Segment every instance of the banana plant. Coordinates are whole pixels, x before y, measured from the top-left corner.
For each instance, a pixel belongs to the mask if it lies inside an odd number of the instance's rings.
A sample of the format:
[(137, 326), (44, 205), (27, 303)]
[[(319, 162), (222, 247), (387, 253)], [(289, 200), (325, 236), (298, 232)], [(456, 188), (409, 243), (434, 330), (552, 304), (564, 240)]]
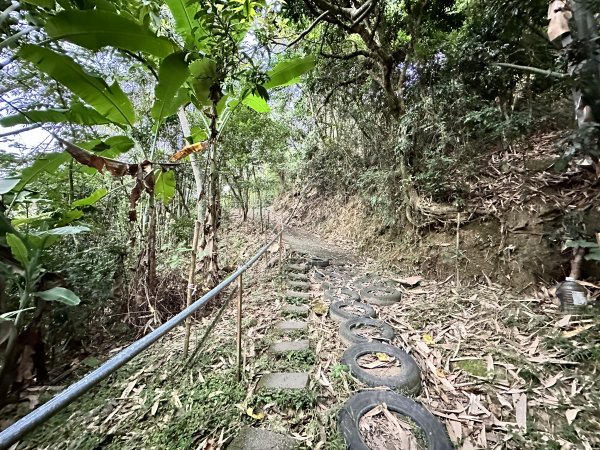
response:
[[(219, 226), (220, 194), (218, 139), (234, 110), (243, 105), (262, 113), (268, 112), (268, 90), (297, 82), (300, 76), (312, 68), (316, 61), (311, 57), (284, 60), (268, 71), (263, 70), (265, 60), (251, 56), (252, 38), (250, 32), (255, 21), (268, 6), (266, 0), (164, 0), (172, 17), (155, 20), (160, 7), (152, 8), (152, 2), (125, 0), (110, 2), (91, 0), (85, 3), (59, 0), (60, 12), (53, 0), (43, 5), (51, 17), (40, 26), (50, 39), (41, 44), (24, 43), (15, 56), (31, 64), (71, 92), (74, 99), (68, 108), (54, 109), (29, 108), (3, 120), (5, 124), (40, 122), (91, 125), (106, 123), (113, 127), (126, 131), (134, 127), (138, 119), (130, 100), (116, 81), (110, 84), (101, 77), (89, 73), (65, 51), (59, 51), (50, 42), (68, 42), (88, 50), (113, 49), (132, 55), (150, 69), (157, 79), (154, 101), (150, 113), (154, 123), (153, 131), (155, 144), (163, 122), (176, 113), (185, 120), (185, 108), (197, 111), (202, 125), (194, 130), (182, 126), (188, 143), (205, 151), (208, 164), (207, 183), (202, 175), (197, 156), (192, 151), (191, 158), (197, 184), (199, 217), (195, 234), (199, 234), (202, 211), (200, 199), (206, 186), (208, 203), (202, 226), (202, 261), (207, 271), (206, 285), (210, 288), (216, 284), (219, 270), (217, 236)], [(163, 199), (174, 190), (171, 175), (163, 177), (156, 187), (164, 187)], [(174, 30), (162, 25), (170, 21)], [(193, 256), (191, 266), (193, 272), (196, 265)]]
[[(8, 220), (4, 213), (0, 211), (0, 275), (4, 291), (4, 277), (10, 275), (18, 295), (16, 299), (7, 298), (4, 303), (13, 304), (14, 309), (9, 311), (0, 311), (0, 345), (2, 360), (0, 372), (0, 399), (7, 399), (15, 375), (17, 360), (23, 361), (32, 356), (22, 352), (17, 345), (19, 337), (34, 330), (39, 339), (38, 344), (44, 346), (41, 328), (41, 320), (45, 302), (57, 302), (70, 306), (74, 306), (80, 303), (79, 297), (69, 289), (49, 282), (53, 274), (45, 271), (41, 264), (42, 256), (60, 237), (90, 231), (87, 227), (77, 226), (49, 227), (53, 224), (47, 220), (43, 227), (33, 230), (21, 231)], [(0, 292), (1, 297), (5, 297), (5, 292)]]

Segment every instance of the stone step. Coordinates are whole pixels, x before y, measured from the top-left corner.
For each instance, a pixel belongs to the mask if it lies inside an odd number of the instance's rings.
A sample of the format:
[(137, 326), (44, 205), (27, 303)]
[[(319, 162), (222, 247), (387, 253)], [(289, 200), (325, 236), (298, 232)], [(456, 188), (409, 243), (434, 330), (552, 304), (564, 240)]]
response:
[(305, 389), (308, 385), (309, 376), (308, 373), (270, 373), (262, 376), (258, 384), (258, 390), (298, 390)]
[(308, 266), (304, 264), (288, 264), (286, 267), (286, 271), (293, 272), (299, 272), (304, 273), (308, 271)]
[(292, 291), (291, 290), (286, 292), (286, 297), (289, 298), (299, 299), (308, 300), (311, 298), (311, 294), (307, 292), (304, 292)]
[(309, 340), (305, 339), (304, 340), (294, 341), (285, 341), (272, 344), (269, 349), (269, 352), (276, 354), (284, 354), (289, 352), (298, 351), (307, 351), (310, 347)]
[(309, 310), (308, 306), (302, 305), (287, 305), (282, 308), (282, 313), (285, 314), (304, 316), (308, 316)]
[(288, 278), (292, 280), (303, 281), (307, 281), (309, 280), (308, 275), (307, 275), (303, 273), (294, 273), (292, 272), (288, 274)]
[(283, 321), (276, 324), (275, 327), (278, 332), (283, 333), (301, 330), (302, 331), (307, 330), (307, 322), (289, 320), (291, 321)]
[(292, 437), (262, 429), (258, 429), (250, 427), (244, 427), (232, 442), (227, 447), (228, 450), (294, 450), (300, 448), (300, 444)]
[(298, 289), (302, 291), (308, 291), (310, 287), (310, 284), (306, 282), (298, 281), (288, 281), (287, 283), (290, 288), (294, 288)]

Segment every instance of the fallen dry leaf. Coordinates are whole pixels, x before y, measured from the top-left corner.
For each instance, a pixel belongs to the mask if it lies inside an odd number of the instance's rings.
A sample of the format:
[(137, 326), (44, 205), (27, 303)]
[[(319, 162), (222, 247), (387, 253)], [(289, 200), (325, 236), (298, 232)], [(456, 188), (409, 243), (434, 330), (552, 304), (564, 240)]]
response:
[(580, 411), (580, 409), (570, 409), (565, 412), (565, 415), (569, 425), (570, 425), (573, 423), (577, 416)]

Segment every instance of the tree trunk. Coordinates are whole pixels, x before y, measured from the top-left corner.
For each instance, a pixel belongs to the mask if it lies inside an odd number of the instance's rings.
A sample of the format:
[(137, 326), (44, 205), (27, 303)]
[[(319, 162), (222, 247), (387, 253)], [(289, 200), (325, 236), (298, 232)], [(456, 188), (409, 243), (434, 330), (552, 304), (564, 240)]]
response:
[(220, 189), (218, 164), (217, 141), (218, 136), (217, 121), (217, 108), (218, 98), (214, 98), (212, 103), (211, 114), (209, 154), (209, 195), (204, 224), (203, 249), (206, 255), (203, 260), (206, 271), (205, 285), (207, 289), (211, 289), (218, 284), (218, 274), (219, 270), (218, 261), (218, 231), (220, 219)]

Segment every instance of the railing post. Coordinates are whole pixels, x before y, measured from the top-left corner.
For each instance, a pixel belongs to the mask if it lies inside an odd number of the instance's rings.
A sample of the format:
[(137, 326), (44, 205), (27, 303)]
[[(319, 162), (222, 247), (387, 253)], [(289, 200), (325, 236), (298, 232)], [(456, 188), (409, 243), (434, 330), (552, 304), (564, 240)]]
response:
[(282, 268), (283, 248), (283, 221), (281, 218), (280, 222), (280, 226), (279, 245), (279, 269), (280, 275), (282, 272)]
[(241, 381), (242, 377), (242, 304), (243, 286), (242, 279), (243, 275), (241, 273), (238, 279), (238, 291), (237, 314), (237, 382)]

